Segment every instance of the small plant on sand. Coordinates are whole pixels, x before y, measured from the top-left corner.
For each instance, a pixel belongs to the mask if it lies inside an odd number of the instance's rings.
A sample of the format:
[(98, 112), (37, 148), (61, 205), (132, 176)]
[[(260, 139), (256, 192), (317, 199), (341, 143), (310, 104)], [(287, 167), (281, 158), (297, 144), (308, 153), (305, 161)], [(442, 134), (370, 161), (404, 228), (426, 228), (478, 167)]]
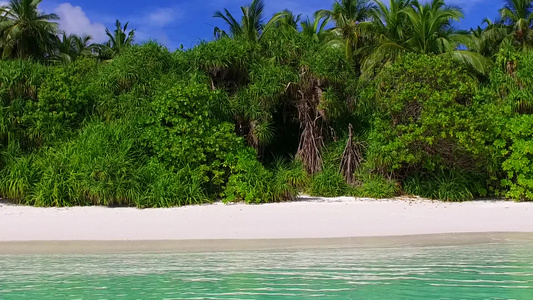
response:
[(394, 180), (388, 179), (381, 175), (377, 174), (369, 174), (363, 175), (363, 171), (355, 175), (362, 184), (354, 188), (354, 194), (359, 197), (378, 198), (376, 199), (391, 198), (399, 195), (400, 190), (397, 183)]
[(313, 176), (310, 186), (309, 190), (309, 194), (313, 196), (335, 197), (342, 196), (346, 195), (349, 190), (349, 186), (347, 185), (343, 176), (338, 170), (331, 168), (325, 168), (319, 173)]
[(453, 170), (439, 169), (434, 171), (409, 177), (404, 181), (403, 186), (405, 192), (409, 194), (428, 198), (446, 201), (466, 201), (474, 199), (474, 197), (483, 196), (487, 195), (487, 189), (482, 185), (483, 179), (479, 176), (466, 173), (459, 170)]

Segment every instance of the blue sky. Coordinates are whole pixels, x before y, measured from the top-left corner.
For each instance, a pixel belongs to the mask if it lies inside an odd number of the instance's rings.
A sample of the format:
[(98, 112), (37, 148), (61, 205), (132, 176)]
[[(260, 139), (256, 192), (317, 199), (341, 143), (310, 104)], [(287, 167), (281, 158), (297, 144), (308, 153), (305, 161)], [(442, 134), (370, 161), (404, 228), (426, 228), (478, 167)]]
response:
[[(175, 0), (65, 0), (42, 0), (41, 9), (47, 12), (56, 12), (62, 19), (59, 26), (68, 33), (85, 34), (91, 34), (97, 42), (105, 41), (105, 27), (113, 28), (115, 19), (119, 19), (124, 22), (129, 21), (131, 28), (135, 28), (137, 33), (136, 38), (137, 42), (153, 39), (166, 45), (170, 50), (174, 50), (182, 44), (187, 48), (191, 47), (203, 40), (212, 40), (214, 26), (224, 26), (222, 20), (212, 18), (213, 12), (226, 8), (236, 16), (240, 15), (240, 6), (248, 4), (252, 0), (209, 0), (197, 1)], [(477, 26), (483, 18), (495, 19), (498, 15), (498, 10), (503, 6), (504, 0), (447, 0), (447, 4), (457, 5), (463, 9), (466, 18), (456, 25), (464, 29)], [(289, 9), (296, 13), (311, 14), (316, 10), (331, 7), (333, 0), (265, 0), (266, 6), (266, 18), (271, 17), (275, 12), (285, 9)]]

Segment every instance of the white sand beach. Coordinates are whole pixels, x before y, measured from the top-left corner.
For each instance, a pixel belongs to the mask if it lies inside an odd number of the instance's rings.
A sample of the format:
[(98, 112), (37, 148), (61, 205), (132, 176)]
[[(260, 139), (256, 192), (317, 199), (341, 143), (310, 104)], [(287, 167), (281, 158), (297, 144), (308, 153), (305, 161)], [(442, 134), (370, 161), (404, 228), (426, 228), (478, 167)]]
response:
[(519, 203), (496, 200), (483, 200), (460, 203), (448, 203), (419, 199), (401, 198), (389, 200), (356, 199), (347, 197), (337, 198), (321, 198), (301, 197), (298, 202), (267, 204), (263, 205), (227, 204), (219, 203), (208, 205), (161, 209), (109, 208), (101, 207), (39, 208), (0, 203), (0, 242), (43, 241), (135, 241), (204, 240), (289, 239), (306, 239), (391, 236), (466, 233), (512, 232), (533, 233), (533, 203)]

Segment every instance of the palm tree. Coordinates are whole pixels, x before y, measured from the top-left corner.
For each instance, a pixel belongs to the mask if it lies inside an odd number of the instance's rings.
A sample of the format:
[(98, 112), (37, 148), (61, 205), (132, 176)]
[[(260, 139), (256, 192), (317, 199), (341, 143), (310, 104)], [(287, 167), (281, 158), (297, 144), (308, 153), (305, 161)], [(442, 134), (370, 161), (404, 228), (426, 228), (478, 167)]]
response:
[(533, 1), (529, 0), (506, 0), (505, 6), (499, 11), (503, 21), (510, 25), (515, 25), (521, 23), (522, 27), (530, 27), (533, 17)]
[(405, 14), (405, 10), (413, 5), (413, 0), (391, 0), (388, 6), (379, 0), (375, 0), (376, 7), (371, 10), (370, 14), (372, 21), (372, 27), (371, 32), (379, 38), (386, 39), (393, 42), (401, 42), (406, 40), (406, 36), (410, 29), (408, 23), (407, 15)]
[(464, 32), (456, 32), (451, 26), (451, 21), (457, 21), (461, 19), (463, 15), (460, 9), (446, 6), (443, 0), (433, 0), (431, 3), (421, 4), (417, 1), (413, 2), (413, 6), (409, 7), (404, 10), (410, 21), (411, 29), (411, 33), (409, 38), (406, 43), (412, 51), (425, 54), (434, 53), (439, 54), (455, 50), (460, 43), (466, 41), (466, 36)]
[(218, 37), (225, 36), (240, 37), (244, 37), (251, 41), (257, 41), (261, 35), (263, 28), (263, 13), (265, 5), (263, 0), (253, 0), (250, 5), (241, 7), (242, 17), (240, 22), (237, 21), (227, 9), (224, 9), (224, 13), (220, 11), (216, 11), (212, 17), (223, 19), (229, 27), (230, 32), (229, 34), (225, 31), (215, 26), (215, 36)]
[(367, 36), (370, 42), (358, 50), (359, 53), (362, 58), (362, 68), (363, 74), (369, 74), (379, 65), (387, 61), (393, 61), (399, 54), (407, 51), (405, 44), (411, 31), (411, 26), (405, 10), (413, 5), (413, 0), (390, 0), (389, 5), (385, 5), (382, 1), (375, 0), (376, 6), (371, 10), (370, 15), (371, 21), (361, 24), (363, 31)]
[(129, 47), (133, 44), (134, 40), (135, 33), (135, 29), (128, 31), (129, 21), (123, 27), (119, 20), (116, 20), (115, 29), (112, 33), (107, 27), (106, 30), (106, 34), (109, 39), (106, 43), (107, 44), (93, 45), (100, 59), (110, 59), (116, 56)]
[(316, 17), (325, 16), (328, 20), (332, 20), (336, 23), (335, 31), (345, 39), (345, 47), (347, 58), (352, 59), (354, 51), (360, 46), (359, 43), (361, 36), (359, 25), (370, 17), (370, 11), (376, 7), (370, 0), (336, 0), (331, 10), (321, 10), (316, 13)]
[(321, 10), (320, 13), (326, 16), (328, 19), (332, 19), (336, 24), (336, 28), (347, 28), (347, 26), (352, 26), (354, 22), (361, 22), (367, 20), (370, 16), (370, 11), (376, 6), (368, 0), (336, 0), (333, 5), (332, 10)]
[(32, 58), (41, 59), (53, 52), (53, 48), (57, 37), (58, 24), (52, 21), (60, 19), (54, 14), (43, 14), (38, 10), (38, 6), (43, 0), (12, 0), (5, 6), (0, 8), (0, 38), (3, 58), (21, 58), (25, 59)]
[(81, 56), (89, 56), (93, 55), (93, 50), (95, 50), (95, 44), (91, 44), (92, 37), (87, 35), (80, 36), (73, 34), (67, 35), (63, 32), (61, 39), (58, 39), (57, 48), (57, 54), (55, 60), (63, 63), (67, 63), (71, 62), (75, 60)]
[(91, 42), (93, 38), (89, 35), (85, 35), (81, 36), (75, 36), (75, 40), (74, 38), (76, 52), (78, 53), (78, 56), (90, 56), (94, 55), (95, 48), (97, 44)]
[[(297, 30), (298, 24), (299, 23), (301, 18), (301, 14), (296, 15), (291, 11), (286, 9), (274, 15), (274, 16), (269, 22), (273, 26), (283, 26), (287, 28), (291, 28)], [(268, 22), (265, 27), (268, 26)]]
[(531, 28), (533, 19), (533, 1), (529, 0), (506, 0), (506, 5), (499, 11), (504, 24), (510, 27), (514, 39), (520, 48), (524, 50), (528, 49), (533, 43), (533, 33)]
[(373, 25), (368, 26), (379, 35), (376, 43), (372, 45), (372, 50), (367, 50), (368, 56), (364, 59), (363, 68), (363, 73), (369, 75), (378, 65), (394, 60), (399, 53), (412, 52), (424, 54), (449, 55), (474, 69), (478, 72), (484, 74), (488, 72), (488, 60), (478, 53), (462, 50), (458, 50), (460, 45), (469, 45), (470, 37), (467, 32), (455, 30), (451, 25), (451, 21), (458, 20), (464, 16), (458, 8), (446, 6), (443, 0), (434, 0), (423, 5), (417, 1), (390, 0), (390, 9), (377, 0), (378, 8), (373, 10)]
[(308, 16), (307, 19), (301, 22), (302, 34), (311, 40), (318, 42), (323, 42), (328, 34), (328, 31), (324, 30), (329, 21), (327, 17), (323, 15), (316, 15), (312, 21)]
[[(488, 19), (484, 19), (481, 26), (479, 26), (475, 29), (471, 29), (470, 33), (471, 37), (470, 42), (466, 45), (470, 50), (490, 58), (495, 56), (498, 52), (501, 44), (508, 36), (508, 29), (505, 25), (500, 22), (495, 23)], [(485, 28), (482, 28), (483, 25), (486, 25)]]

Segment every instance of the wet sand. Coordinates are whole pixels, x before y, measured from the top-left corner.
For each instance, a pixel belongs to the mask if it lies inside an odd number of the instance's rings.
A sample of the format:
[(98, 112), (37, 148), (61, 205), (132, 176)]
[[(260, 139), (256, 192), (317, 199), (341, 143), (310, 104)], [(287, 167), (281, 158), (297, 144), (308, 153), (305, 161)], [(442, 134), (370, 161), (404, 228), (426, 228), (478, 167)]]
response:
[(30, 255), (53, 254), (90, 254), (145, 253), (214, 252), (225, 251), (251, 251), (262, 250), (335, 248), (336, 249), (345, 247), (354, 248), (382, 248), (446, 246), (454, 246), (480, 244), (488, 245), (493, 244), (506, 244), (527, 243), (533, 245), (533, 233), (507, 233), (470, 233), (390, 236), (368, 237), (334, 238), (290, 239), (260, 239), (222, 240), (168, 240), (164, 241), (158, 240), (136, 241), (37, 241), (15, 242), (0, 242), (0, 255)]

